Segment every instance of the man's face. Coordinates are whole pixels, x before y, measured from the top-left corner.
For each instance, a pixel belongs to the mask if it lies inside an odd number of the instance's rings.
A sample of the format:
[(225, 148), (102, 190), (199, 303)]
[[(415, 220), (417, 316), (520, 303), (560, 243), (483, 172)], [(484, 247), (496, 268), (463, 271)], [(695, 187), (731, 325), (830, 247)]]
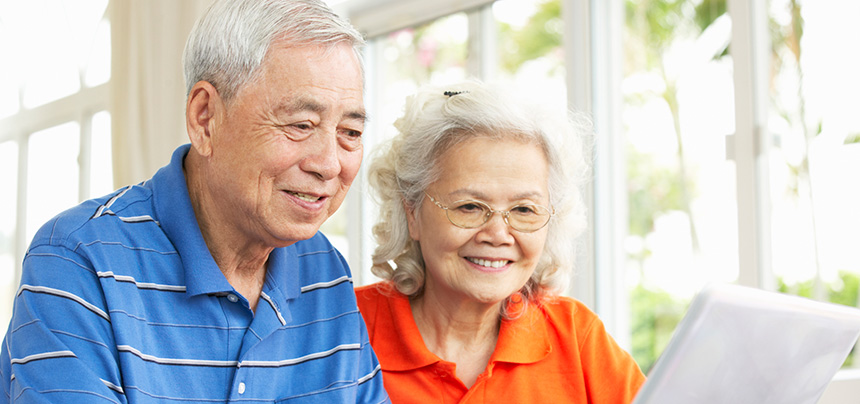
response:
[(213, 213), (218, 223), (228, 225), (225, 230), (245, 239), (237, 242), (258, 241), (267, 246), (283, 246), (312, 237), (323, 223), (341, 204), (359, 168), (363, 152), (361, 138), (365, 121), (361, 69), (351, 46), (342, 44), (329, 48), (315, 46), (289, 47), (276, 42), (270, 49), (258, 75), (246, 84), (227, 105), (223, 116), (218, 119), (212, 134), (212, 154), (209, 158), (210, 178), (204, 179), (215, 205)]

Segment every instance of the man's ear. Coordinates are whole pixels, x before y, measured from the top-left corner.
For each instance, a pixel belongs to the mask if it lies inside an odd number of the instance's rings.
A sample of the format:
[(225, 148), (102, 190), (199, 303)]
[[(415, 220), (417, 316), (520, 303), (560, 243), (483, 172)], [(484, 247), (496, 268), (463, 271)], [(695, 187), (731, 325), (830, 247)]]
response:
[(224, 104), (220, 96), (214, 86), (210, 83), (206, 81), (199, 81), (192, 88), (188, 96), (186, 110), (186, 123), (188, 135), (193, 148), (202, 156), (209, 156), (212, 151), (212, 136), (216, 130), (216, 127), (219, 122), (218, 116), (224, 114)]
[(420, 241), (420, 225), (417, 220), (416, 213), (413, 207), (404, 200), (402, 200), (402, 205), (407, 217), (407, 222), (410, 238), (416, 241)]

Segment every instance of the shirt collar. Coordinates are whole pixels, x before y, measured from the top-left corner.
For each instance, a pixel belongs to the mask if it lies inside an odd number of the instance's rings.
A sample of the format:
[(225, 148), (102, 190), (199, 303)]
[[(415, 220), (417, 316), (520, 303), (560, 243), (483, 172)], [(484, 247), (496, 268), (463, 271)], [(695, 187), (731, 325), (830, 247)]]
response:
[(543, 312), (537, 304), (530, 302), (525, 311), (521, 316), (513, 320), (502, 320), (496, 348), (490, 360), (492, 362), (505, 362), (523, 364), (538, 362), (548, 356), (552, 349), (547, 328), (547, 322)]
[(379, 316), (375, 328), (377, 334), (373, 339), (386, 342), (374, 346), (377, 356), (391, 359), (382, 363), (382, 369), (386, 371), (407, 371), (431, 365), (440, 361), (440, 358), (428, 350), (425, 345), (414, 319), (408, 297), (400, 293), (387, 284), (379, 293), (389, 294), (391, 311)]
[[(380, 357), (390, 358), (381, 365), (384, 371), (407, 371), (431, 365), (441, 361), (440, 358), (427, 349), (415, 322), (408, 297), (398, 292), (389, 284), (384, 285), (381, 293), (391, 295), (390, 302), (391, 308), (390, 315), (377, 316), (375, 329), (377, 334), (374, 339), (387, 342), (375, 345), (374, 349)], [(552, 350), (543, 311), (534, 304), (530, 304), (523, 315), (514, 320), (502, 320), (497, 345), (490, 362), (504, 362), (524, 364), (537, 362), (547, 357)]]
[(190, 149), (190, 143), (176, 148), (168, 165), (158, 170), (151, 180), (153, 192), (153, 204), (157, 218), (163, 230), (178, 252), (184, 269), (187, 295), (206, 294), (234, 291), (232, 287), (226, 279), (215, 262), (202, 236), (190, 199), (183, 168), (184, 160)]

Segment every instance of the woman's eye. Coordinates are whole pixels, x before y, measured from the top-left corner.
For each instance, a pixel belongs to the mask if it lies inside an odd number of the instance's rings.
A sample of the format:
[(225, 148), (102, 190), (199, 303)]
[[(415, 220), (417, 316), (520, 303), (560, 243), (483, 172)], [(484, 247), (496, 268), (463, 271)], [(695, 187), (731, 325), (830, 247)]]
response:
[(511, 211), (517, 214), (522, 215), (528, 215), (535, 214), (537, 213), (537, 209), (533, 206), (529, 205), (521, 205), (513, 208)]
[(469, 212), (482, 211), (483, 209), (480, 205), (473, 203), (466, 203), (457, 207), (458, 210), (465, 212)]

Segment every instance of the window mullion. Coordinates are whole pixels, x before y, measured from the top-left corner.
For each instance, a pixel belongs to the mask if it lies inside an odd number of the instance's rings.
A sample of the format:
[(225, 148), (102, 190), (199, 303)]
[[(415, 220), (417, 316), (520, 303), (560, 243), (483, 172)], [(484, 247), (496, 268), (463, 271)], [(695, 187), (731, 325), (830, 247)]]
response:
[(83, 111), (80, 115), (79, 120), (80, 134), (80, 149), (78, 158), (79, 172), (79, 191), (78, 200), (84, 200), (91, 197), (92, 163), (92, 142), (93, 144), (92, 124), (93, 112), (89, 111)]
[(498, 58), (497, 41), (497, 32), (491, 3), (475, 11), (468, 13), (469, 27), (468, 47), (469, 47), (467, 63), (467, 72), (470, 76), (477, 77), (485, 81), (494, 80), (497, 76), (497, 62)]
[(29, 133), (19, 130), (15, 140), (18, 142), (18, 163), (16, 224), (14, 240), (14, 247), (15, 270), (14, 285), (20, 284), (23, 258), (29, 243), (27, 239), (26, 223), (27, 211), (28, 164), (29, 148)]
[(732, 34), (731, 51), (734, 67), (735, 111), (735, 132), (728, 140), (727, 149), (735, 163), (736, 170), (738, 221), (739, 284), (773, 290), (770, 257), (769, 195), (767, 157), (768, 142), (766, 113), (769, 54), (767, 43), (767, 17), (765, 0), (729, 0), (727, 4), (732, 21)]

